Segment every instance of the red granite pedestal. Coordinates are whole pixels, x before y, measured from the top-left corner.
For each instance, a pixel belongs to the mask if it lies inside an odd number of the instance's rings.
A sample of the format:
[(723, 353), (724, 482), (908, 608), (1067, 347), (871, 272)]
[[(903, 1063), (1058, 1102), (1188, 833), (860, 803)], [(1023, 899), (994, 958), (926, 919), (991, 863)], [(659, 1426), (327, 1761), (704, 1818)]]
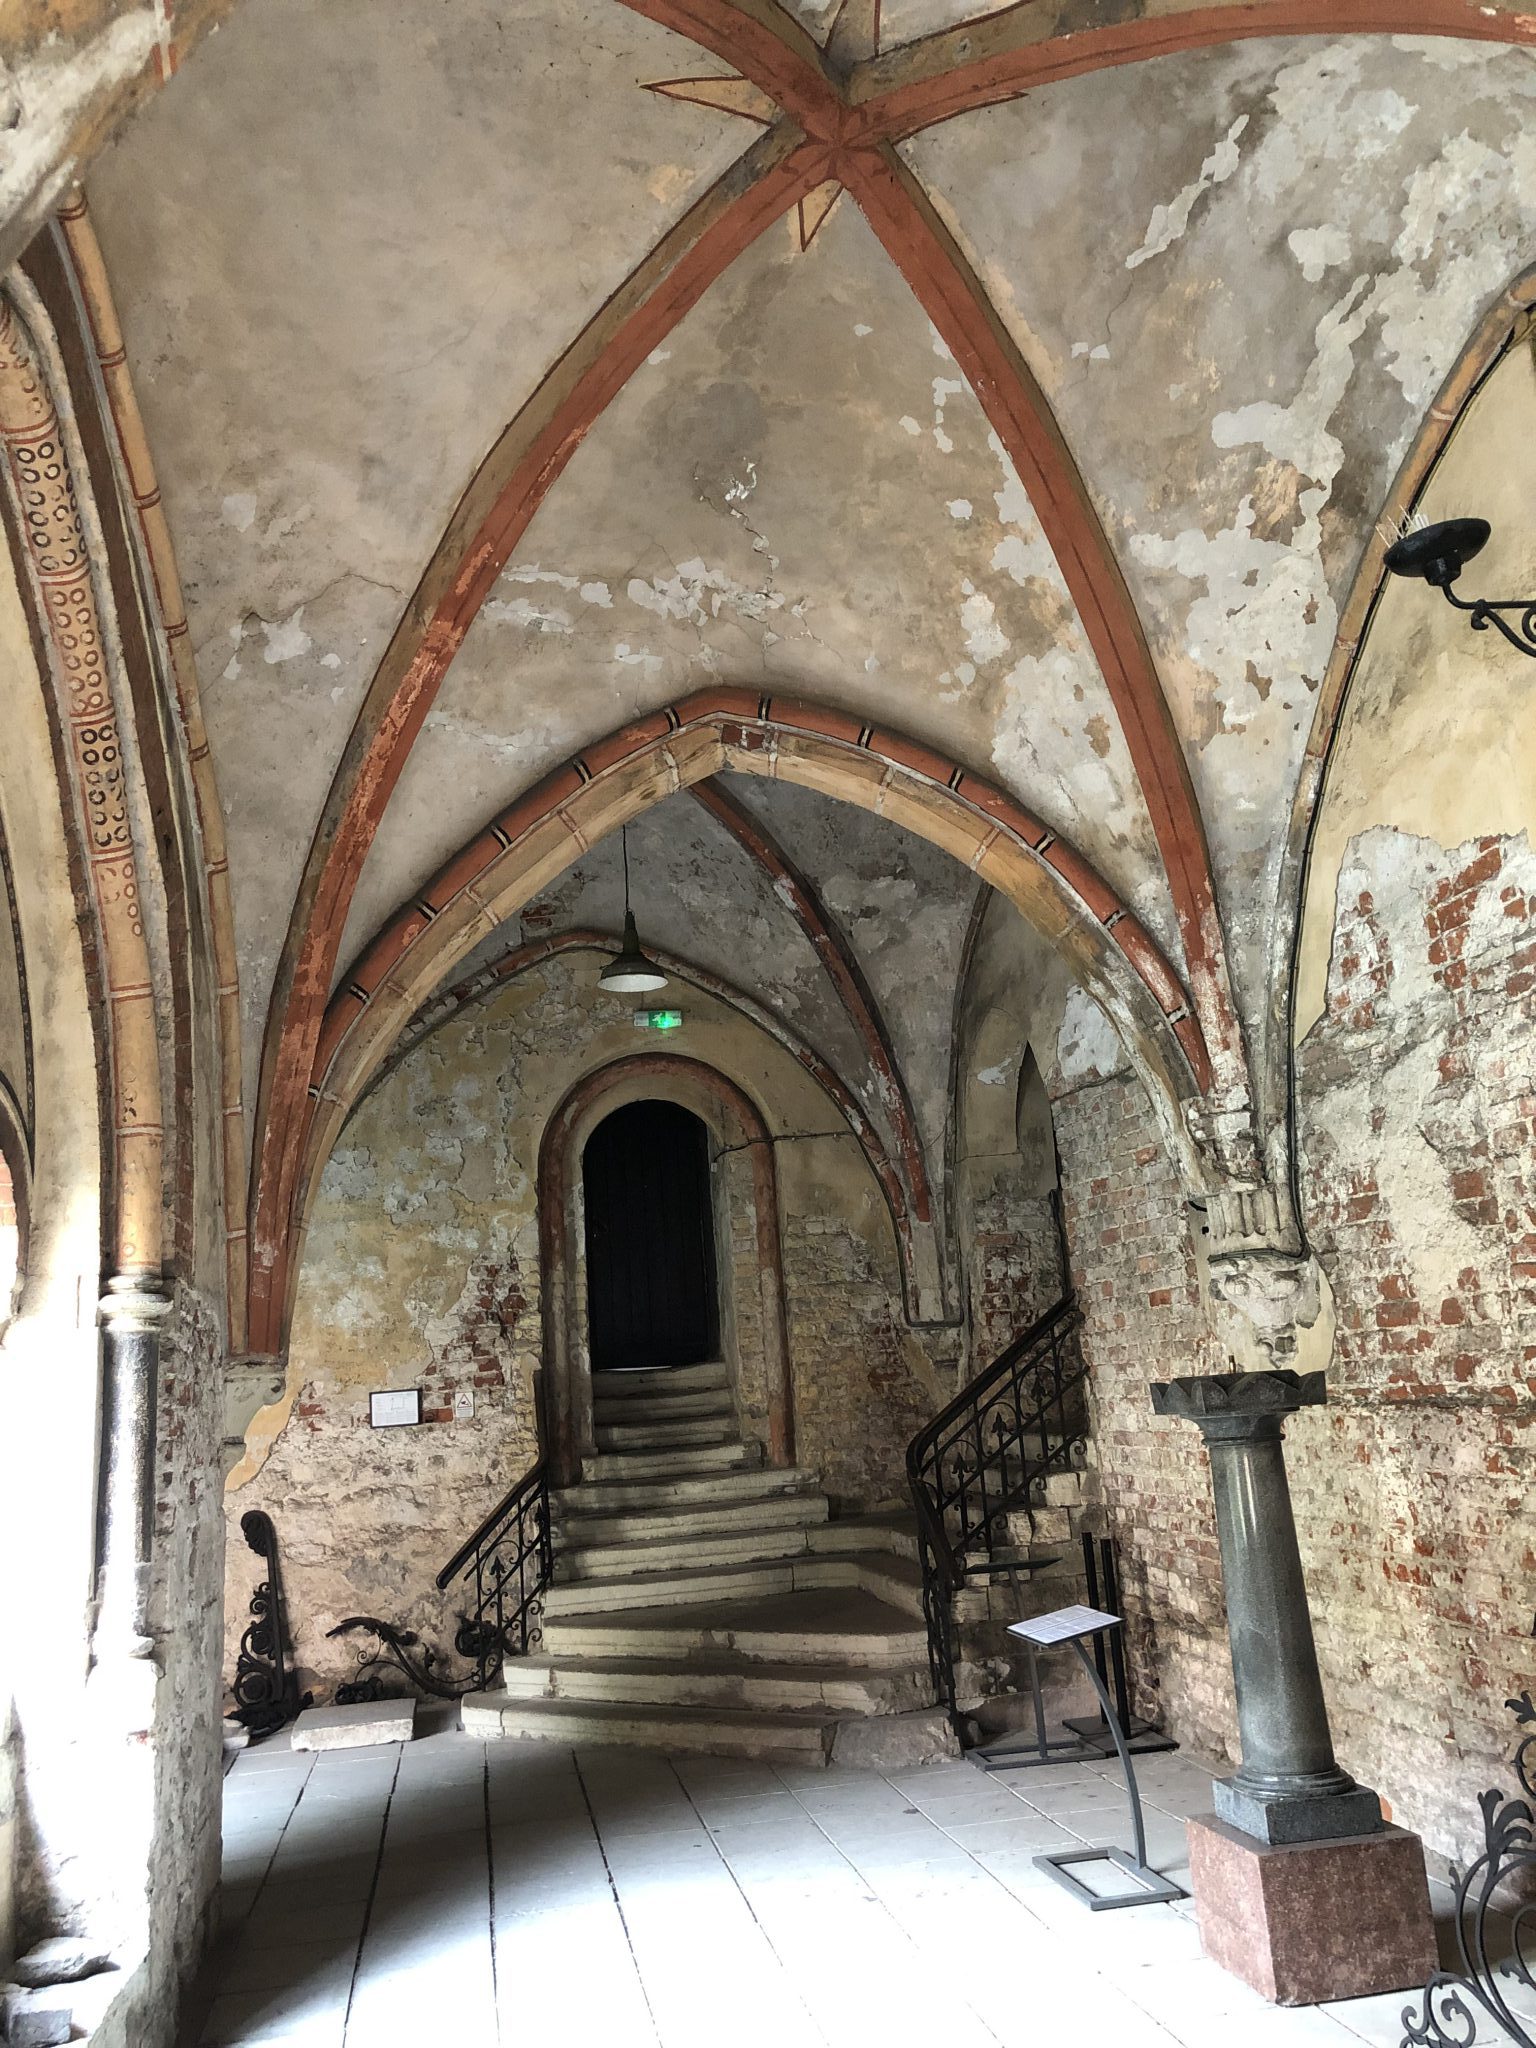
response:
[(1211, 1815), (1189, 1822), (1192, 1887), (1205, 1953), (1267, 1998), (1282, 2005), (1300, 2005), (1415, 1988), (1438, 1964), (1421, 1839), (1390, 1825), (1369, 1836), (1272, 1847), (1240, 1833)]

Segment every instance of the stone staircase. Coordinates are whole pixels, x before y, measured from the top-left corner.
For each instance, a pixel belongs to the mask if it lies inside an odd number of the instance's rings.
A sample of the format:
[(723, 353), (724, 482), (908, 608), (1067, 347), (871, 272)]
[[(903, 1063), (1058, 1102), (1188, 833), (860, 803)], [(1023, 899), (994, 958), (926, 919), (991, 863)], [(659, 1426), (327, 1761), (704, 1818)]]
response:
[(725, 1366), (593, 1374), (595, 1451), (578, 1484), (557, 1497), (555, 1579), (545, 1595), (542, 1647), (503, 1665), (498, 1691), (467, 1695), (460, 1707), (465, 1728), (479, 1734), (574, 1743), (629, 1743), (658, 1749), (795, 1761), (904, 1764), (954, 1752), (947, 1718), (931, 1706), (916, 1538), (908, 1517), (834, 1518), (814, 1472), (768, 1467), (740, 1433)]

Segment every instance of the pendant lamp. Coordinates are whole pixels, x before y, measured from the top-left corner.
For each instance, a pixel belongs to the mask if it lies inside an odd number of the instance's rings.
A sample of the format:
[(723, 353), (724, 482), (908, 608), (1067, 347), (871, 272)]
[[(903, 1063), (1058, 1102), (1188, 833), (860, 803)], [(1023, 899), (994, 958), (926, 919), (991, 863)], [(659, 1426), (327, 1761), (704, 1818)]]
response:
[(627, 847), (627, 826), (621, 830), (625, 891), (625, 910), (623, 942), (620, 952), (608, 961), (599, 978), (599, 986), (607, 991), (617, 993), (643, 993), (665, 988), (668, 978), (641, 949), (634, 916), (630, 906), (630, 889)]

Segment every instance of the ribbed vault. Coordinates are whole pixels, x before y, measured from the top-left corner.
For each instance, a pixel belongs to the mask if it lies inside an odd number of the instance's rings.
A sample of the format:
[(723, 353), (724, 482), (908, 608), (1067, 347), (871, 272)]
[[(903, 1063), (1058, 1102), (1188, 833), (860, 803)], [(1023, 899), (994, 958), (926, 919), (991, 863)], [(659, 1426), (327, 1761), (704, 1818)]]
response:
[[(93, 172), (92, 198), (178, 546), (228, 823), (243, 1030), (226, 1097), (251, 1117), (250, 1223), (263, 1296), (302, 1211), (312, 1103), (325, 1092), (344, 966), (479, 832), (572, 759), (702, 687), (799, 697), (914, 742), (1000, 792), (1088, 864), (1179, 986), (1197, 1039), (1194, 1140), (1217, 1179), (1255, 1186), (1286, 1145), (1282, 982), (1341, 614), (1358, 619), (1378, 515), (1436, 394), (1513, 274), (1536, 221), (1536, 175), (1521, 131), (1536, 25), (1516, 7), (1454, 0), (1280, 0), (1081, 9), (1029, 0), (974, 19), (946, 1), (780, 7), (771, 0), (535, 0), (512, 48), (493, 9), (468, 6), (448, 38), (413, 15), (243, 0), (180, 87), (157, 98)], [(897, 1137), (909, 1198), (926, 1169)]]

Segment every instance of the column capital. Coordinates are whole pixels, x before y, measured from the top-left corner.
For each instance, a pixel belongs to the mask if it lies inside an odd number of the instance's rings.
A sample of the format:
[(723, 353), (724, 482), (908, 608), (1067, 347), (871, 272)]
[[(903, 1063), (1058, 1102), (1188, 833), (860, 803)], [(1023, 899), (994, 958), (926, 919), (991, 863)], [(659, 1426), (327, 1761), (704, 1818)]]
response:
[(1278, 1433), (1280, 1419), (1304, 1407), (1327, 1404), (1326, 1375), (1321, 1371), (1303, 1373), (1284, 1368), (1262, 1371), (1185, 1377), (1151, 1385), (1153, 1413), (1195, 1421), (1205, 1435), (1226, 1438)]

